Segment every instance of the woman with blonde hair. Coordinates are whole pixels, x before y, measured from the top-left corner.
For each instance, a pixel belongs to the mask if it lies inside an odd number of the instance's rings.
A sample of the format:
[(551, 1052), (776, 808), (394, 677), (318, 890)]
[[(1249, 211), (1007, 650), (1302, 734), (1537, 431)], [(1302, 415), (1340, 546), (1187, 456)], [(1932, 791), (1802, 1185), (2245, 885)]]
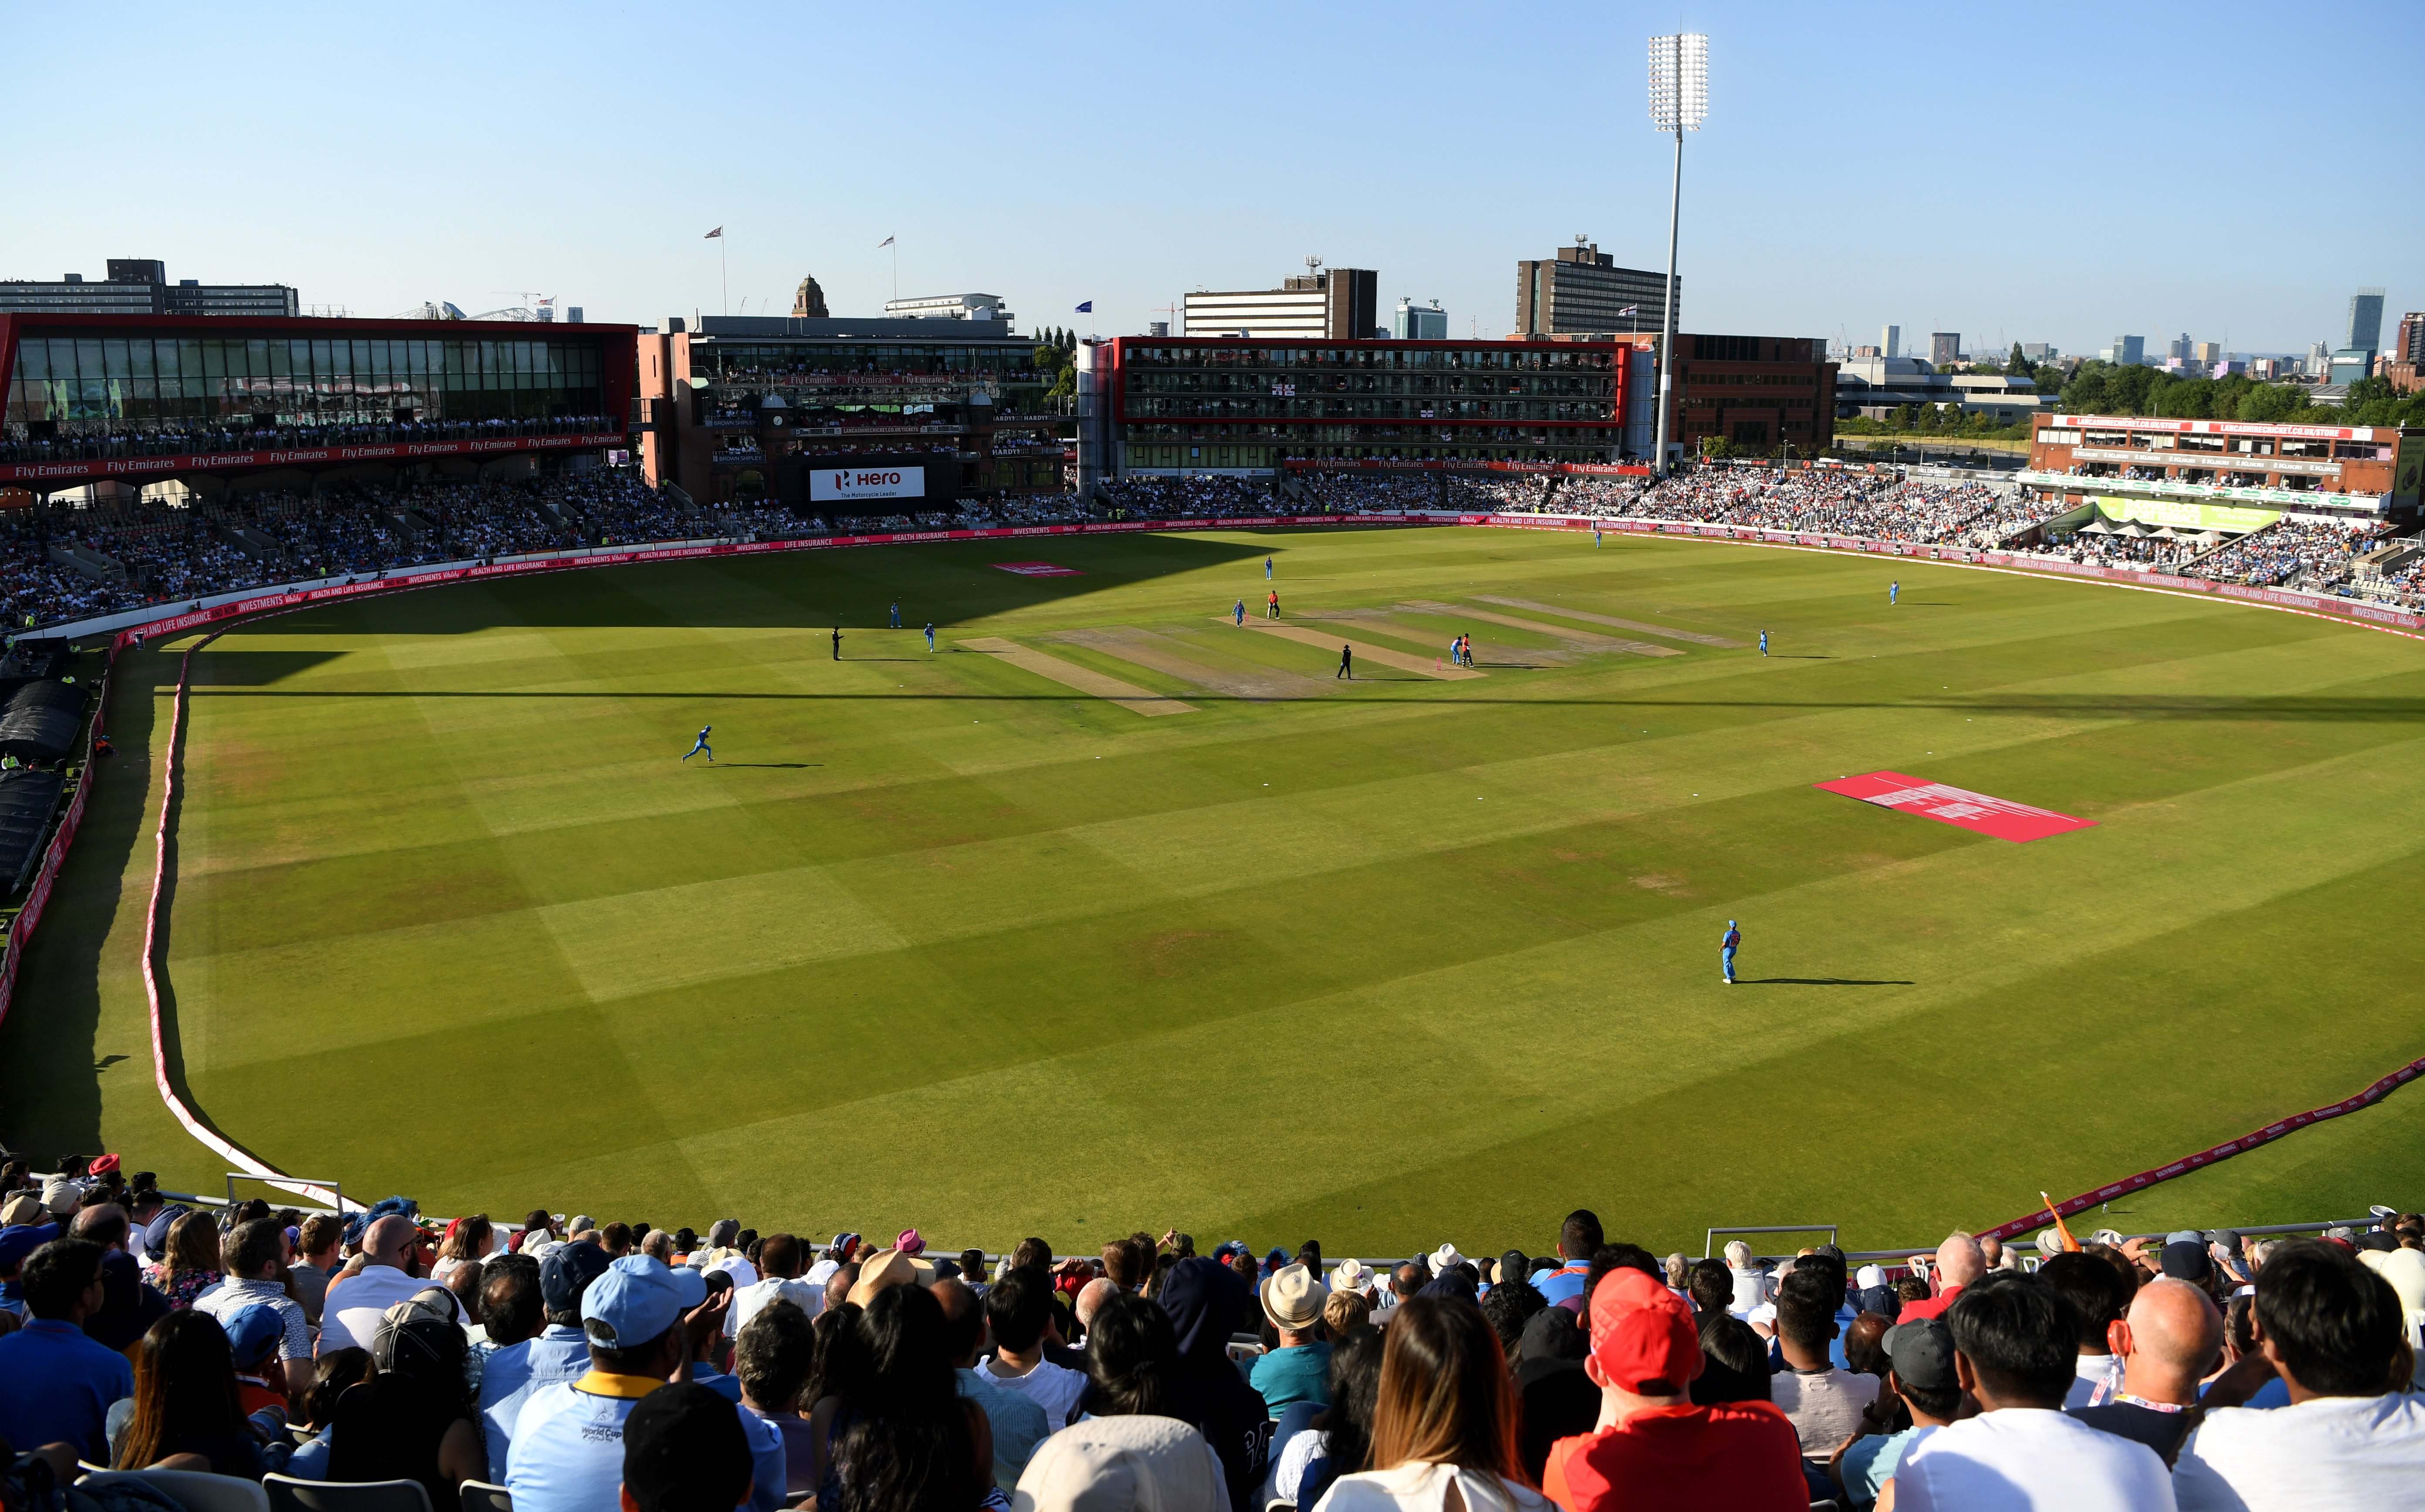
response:
[(1368, 1462), (1375, 1468), (1336, 1479), (1318, 1505), (1319, 1512), (1546, 1512), (1551, 1504), (1525, 1481), (1518, 1448), (1518, 1405), (1500, 1341), (1479, 1309), (1462, 1299), (1419, 1295), (1395, 1311), (1385, 1339)]

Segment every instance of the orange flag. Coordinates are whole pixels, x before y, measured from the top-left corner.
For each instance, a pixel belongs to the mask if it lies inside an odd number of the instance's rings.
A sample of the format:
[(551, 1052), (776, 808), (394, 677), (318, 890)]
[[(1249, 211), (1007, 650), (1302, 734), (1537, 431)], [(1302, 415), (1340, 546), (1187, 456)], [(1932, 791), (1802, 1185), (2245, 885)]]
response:
[[(2053, 1219), (2053, 1227), (2060, 1239), (2061, 1250), (2076, 1252), (2082, 1247), (2067, 1228), (2056, 1205), (2048, 1194), (2042, 1191), (2041, 1197)], [(2044, 1240), (2042, 1235), (2040, 1243), (2043, 1248)]]

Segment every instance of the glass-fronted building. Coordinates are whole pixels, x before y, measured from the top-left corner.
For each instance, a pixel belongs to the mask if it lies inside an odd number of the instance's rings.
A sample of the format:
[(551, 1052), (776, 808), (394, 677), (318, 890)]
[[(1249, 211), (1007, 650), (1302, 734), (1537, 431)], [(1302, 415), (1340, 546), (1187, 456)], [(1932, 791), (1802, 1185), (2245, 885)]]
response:
[[(474, 440), (501, 442), (577, 433), (623, 440), (633, 390), (631, 327), (494, 322), (0, 314), (0, 478), (48, 477), (70, 483), (127, 469), (70, 466), (138, 458), (185, 459), (198, 468), (241, 467), (251, 453), (379, 443), (416, 445)], [(155, 475), (183, 468), (140, 468)]]
[(1287, 461), (1337, 458), (1610, 463), (1622, 460), (1627, 387), (1626, 347), (1611, 344), (1487, 341), (1342, 341), (1276, 344), (1234, 339), (1122, 337), (1109, 343), (1111, 470), (1115, 473), (1270, 472)]

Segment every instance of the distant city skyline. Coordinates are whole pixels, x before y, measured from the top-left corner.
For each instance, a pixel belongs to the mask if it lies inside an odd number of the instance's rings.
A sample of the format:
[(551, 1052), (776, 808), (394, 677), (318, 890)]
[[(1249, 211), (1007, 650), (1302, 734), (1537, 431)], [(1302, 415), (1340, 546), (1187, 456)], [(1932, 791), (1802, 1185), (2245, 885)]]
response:
[[(79, 13), (19, 11), (8, 23), (20, 82), (11, 151), (0, 159), (0, 278), (101, 277), (107, 257), (162, 258), (186, 278), (295, 284), (304, 304), (386, 316), (437, 298), (484, 311), (540, 290), (599, 320), (642, 323), (722, 309), (718, 251), (729, 256), (732, 313), (784, 314), (802, 276), (815, 276), (836, 314), (873, 315), (902, 296), (996, 290), (1027, 329), (1142, 332), (1190, 290), (1275, 287), (1309, 255), (1379, 272), (1379, 306), (1439, 298), (1453, 337), (1515, 330), (1515, 266), (1587, 234), (1622, 265), (1663, 269), (1668, 148), (1644, 111), (1643, 39), (1681, 25), (1711, 35), (1709, 122), (1686, 139), (1680, 260), (1691, 329), (1874, 344), (1879, 327), (1957, 331), (1974, 357), (2037, 341), (2092, 357), (2119, 331), (2289, 355), (2338, 338), (2354, 290), (2385, 285), (2386, 320), (2425, 304), (2425, 209), (2392, 172), (2200, 221), (2179, 198), (2134, 194), (2227, 168), (2235, 184), (2310, 184), (2315, 137), (2294, 81), (2332, 77), (2337, 92), (2372, 98), (2425, 38), (2415, 5), (2351, 4), (2321, 26), (2246, 5), (2132, 7), (2100, 17), (2093, 53), (2063, 25), (1955, 11), (1850, 17), (1789, 6), (1717, 6), (1672, 17), (1554, 2), (1521, 15), (1444, 5), (1233, 8), (1214, 34), (1191, 16), (1100, 4), (1020, 13), (949, 4), (913, 20), (854, 8), (723, 6), (684, 23), (680, 47), (660, 51), (661, 16), (634, 8), (487, 9), (325, 13), (288, 36), (165, 8), (112, 38), (111, 82), (127, 96), (200, 103), (193, 141), (163, 137), (156, 112), (93, 109), (91, 34)], [(324, 87), (372, 128), (274, 133), (257, 105), (211, 117), (212, 81), (233, 90), (270, 79)], [(2168, 148), (2113, 78), (2195, 78), (2202, 106), (2193, 145)], [(1383, 69), (1354, 63), (1356, 42), (1407, 38)], [(1906, 149), (1876, 145), (1864, 121), (1909, 124)], [(1340, 46), (1272, 48), (1310, 26)]]

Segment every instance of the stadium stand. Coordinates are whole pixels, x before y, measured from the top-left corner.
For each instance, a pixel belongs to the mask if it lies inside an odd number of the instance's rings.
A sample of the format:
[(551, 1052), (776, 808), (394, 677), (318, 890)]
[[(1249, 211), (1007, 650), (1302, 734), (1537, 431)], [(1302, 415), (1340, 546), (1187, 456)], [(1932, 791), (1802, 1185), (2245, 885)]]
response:
[(1437, 1508), (1453, 1486), (1468, 1505), (1593, 1512), (1636, 1507), (1862, 1508), (1890, 1490), (1897, 1507), (2294, 1507), (2405, 1504), (2425, 1464), (2425, 1406), (2414, 1375), (2425, 1310), (2425, 1215), (2389, 1212), (2355, 1223), (2008, 1243), (1956, 1231), (1927, 1254), (1870, 1257), (1824, 1245), (1788, 1256), (1658, 1257), (1609, 1235), (1592, 1212), (1542, 1216), (1550, 1253), (1469, 1261), (1452, 1245), (1402, 1263), (1325, 1260), (1318, 1243), (1289, 1252), (1139, 1232), (1076, 1260), (1032, 1237), (999, 1254), (843, 1233), (822, 1246), (719, 1216), (700, 1231), (532, 1211), (519, 1225), (425, 1219), (404, 1197), (339, 1214), (177, 1195), (110, 1156), (64, 1159), (49, 1176), (0, 1156), (0, 1437), (20, 1453), (7, 1471), (12, 1507), (90, 1472), (142, 1476), (180, 1506), (236, 1506), (262, 1487), (280, 1505), (545, 1511), (625, 1507), (1013, 1508)]

